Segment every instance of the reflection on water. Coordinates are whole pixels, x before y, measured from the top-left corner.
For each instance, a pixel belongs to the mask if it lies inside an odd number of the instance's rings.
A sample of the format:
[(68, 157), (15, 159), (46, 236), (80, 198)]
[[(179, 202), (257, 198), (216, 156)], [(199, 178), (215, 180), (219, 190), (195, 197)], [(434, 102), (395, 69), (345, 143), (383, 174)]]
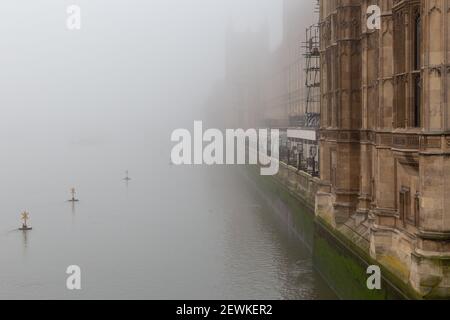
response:
[(28, 232), (26, 231), (19, 231), (22, 233), (23, 237), (23, 242), (24, 252), (27, 249), (28, 245)]
[[(169, 163), (172, 131), (178, 128), (191, 128), (194, 120), (205, 119), (217, 112), (230, 119), (235, 108), (228, 108), (228, 97), (217, 103), (208, 98), (216, 89), (214, 83), (224, 77), (224, 45), (227, 41), (228, 10), (236, 11), (243, 22), (266, 17), (265, 6), (256, 1), (243, 11), (241, 1), (199, 1), (197, 5), (182, 1), (143, 1), (141, 6), (130, 6), (126, 0), (109, 6), (106, 16), (101, 5), (92, 3), (90, 25), (88, 32), (68, 33), (54, 0), (23, 7), (12, 0), (1, 7), (10, 13), (3, 15), (1, 91), (0, 144), (3, 151), (0, 169), (0, 298), (86, 298), (171, 298), (175, 299), (216, 298), (250, 299), (291, 298), (326, 298), (332, 294), (314, 272), (309, 251), (287, 232), (264, 201), (229, 168), (212, 169), (174, 166)], [(82, 269), (82, 291), (66, 291), (66, 268), (76, 264)], [(25, 233), (16, 230), (20, 226), (19, 213), (29, 211), (33, 230)], [(70, 187), (76, 187), (78, 203), (67, 203)], [(123, 181), (125, 170), (130, 170), (132, 181)], [(279, 0), (272, 6), (281, 10)]]

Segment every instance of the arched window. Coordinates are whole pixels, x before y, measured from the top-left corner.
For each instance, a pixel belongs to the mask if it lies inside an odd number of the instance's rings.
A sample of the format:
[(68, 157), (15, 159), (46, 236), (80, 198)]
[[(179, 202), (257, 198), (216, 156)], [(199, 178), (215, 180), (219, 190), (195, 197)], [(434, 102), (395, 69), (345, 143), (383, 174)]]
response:
[(418, 128), (422, 127), (422, 89), (423, 91), (421, 71), (423, 62), (422, 59), (422, 26), (421, 5), (411, 1), (409, 7), (408, 5), (400, 7), (394, 14), (394, 45), (395, 73), (394, 77), (395, 83), (395, 124), (397, 128)]
[(416, 73), (418, 74), (414, 74), (414, 105), (413, 124), (415, 128), (417, 128), (421, 127), (421, 114), (422, 102), (421, 104), (422, 98), (422, 81), (420, 73)]
[(414, 206), (415, 214), (414, 218), (415, 226), (420, 227), (420, 194), (418, 191), (415, 195), (414, 202)]
[(419, 71), (421, 68), (421, 24), (422, 26), (420, 12), (417, 12), (415, 17), (414, 26), (414, 70)]
[(412, 127), (421, 127), (421, 120), (422, 98), (422, 88), (421, 69), (422, 65), (421, 58), (421, 49), (422, 45), (421, 36), (421, 25), (422, 27), (421, 19), (420, 10), (418, 10), (415, 16), (414, 22), (413, 39), (413, 58), (414, 64), (412, 72), (414, 91), (413, 111), (412, 116)]

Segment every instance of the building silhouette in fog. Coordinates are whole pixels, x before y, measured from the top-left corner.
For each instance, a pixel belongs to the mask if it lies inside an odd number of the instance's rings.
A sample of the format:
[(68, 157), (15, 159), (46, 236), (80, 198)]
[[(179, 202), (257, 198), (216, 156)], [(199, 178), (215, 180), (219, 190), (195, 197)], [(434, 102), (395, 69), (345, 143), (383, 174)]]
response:
[(267, 68), (270, 51), (269, 46), (269, 33), (268, 26), (264, 25), (257, 30), (236, 31), (230, 23), (226, 32), (225, 55), (225, 75), (223, 79), (217, 83), (207, 102), (207, 106), (210, 117), (210, 121), (215, 123), (216, 127), (231, 128), (259, 128), (263, 122), (263, 112), (265, 104), (264, 86), (267, 75)]
[(302, 1), (290, 0), (283, 0), (283, 30), (281, 43), (272, 54), (269, 67), (270, 69), (267, 80), (266, 98), (265, 125), (269, 127), (282, 128), (287, 128), (291, 126), (291, 119), (301, 116), (305, 114), (305, 103), (304, 96), (305, 88), (304, 67), (302, 51), (302, 44), (305, 40), (305, 30), (301, 17), (304, 13), (304, 5)]

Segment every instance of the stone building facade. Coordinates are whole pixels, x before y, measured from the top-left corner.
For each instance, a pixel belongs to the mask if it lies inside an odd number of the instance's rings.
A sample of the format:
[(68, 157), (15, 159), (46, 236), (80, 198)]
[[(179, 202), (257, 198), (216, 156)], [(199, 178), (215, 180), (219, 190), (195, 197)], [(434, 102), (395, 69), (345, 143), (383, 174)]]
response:
[[(338, 231), (350, 230), (357, 232), (366, 244), (361, 245), (372, 257), (422, 297), (450, 297), (450, 102), (450, 0), (321, 0), (321, 137), (320, 158), (321, 186), (316, 198), (316, 215)], [(381, 29), (368, 29), (368, 8), (376, 4), (381, 10)]]

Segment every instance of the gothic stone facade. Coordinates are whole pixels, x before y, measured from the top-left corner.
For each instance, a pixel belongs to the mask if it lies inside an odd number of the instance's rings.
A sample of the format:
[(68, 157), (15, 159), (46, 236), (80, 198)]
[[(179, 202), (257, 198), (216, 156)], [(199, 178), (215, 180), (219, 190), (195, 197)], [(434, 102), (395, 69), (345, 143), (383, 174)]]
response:
[[(337, 230), (349, 229), (358, 231), (367, 242), (367, 252), (422, 297), (450, 297), (450, 102), (450, 0), (321, 0), (321, 169), (321, 187), (317, 197), (316, 214)], [(369, 30), (367, 26), (367, 7), (376, 4), (382, 9), (381, 30)]]

